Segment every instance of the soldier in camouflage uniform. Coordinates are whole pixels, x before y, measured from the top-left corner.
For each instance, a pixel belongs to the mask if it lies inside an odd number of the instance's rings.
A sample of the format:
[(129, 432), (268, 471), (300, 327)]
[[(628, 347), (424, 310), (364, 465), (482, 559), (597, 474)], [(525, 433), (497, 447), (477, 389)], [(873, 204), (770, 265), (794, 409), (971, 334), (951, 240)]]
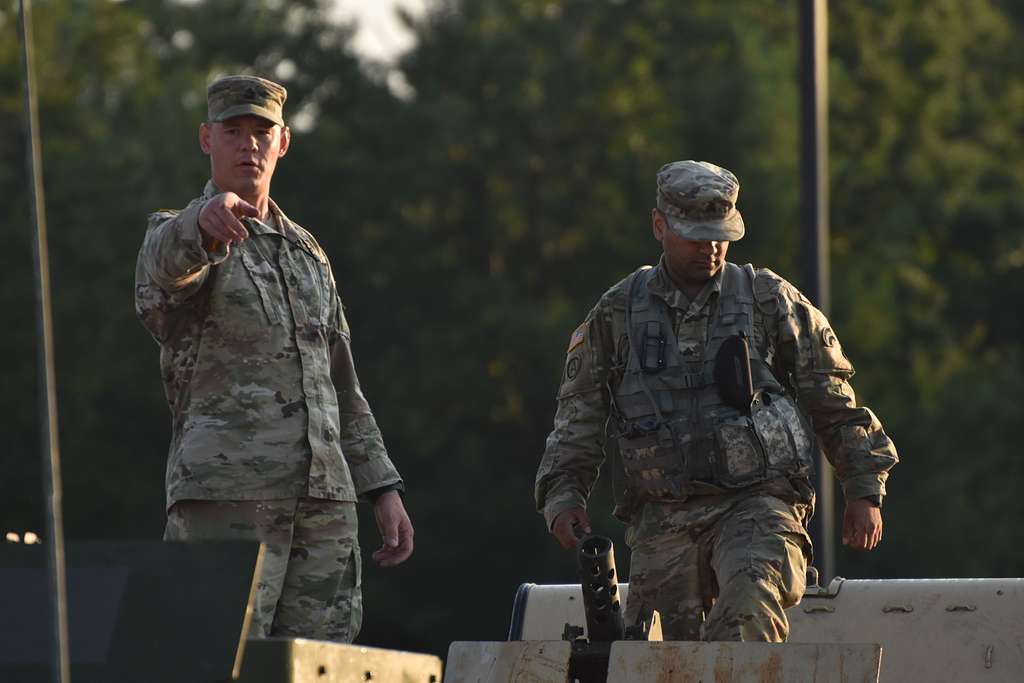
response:
[(350, 642), (361, 625), (360, 551), (357, 539), (356, 500), (371, 500), (384, 543), (373, 557), (386, 567), (406, 560), (413, 550), (413, 530), (400, 496), (404, 483), (385, 450), (378, 427), (358, 384), (350, 348), (350, 332), (328, 259), (311, 234), (290, 220), (269, 197), (271, 177), (291, 138), (282, 116), (286, 90), (274, 82), (250, 76), (229, 76), (208, 87), (208, 120), (200, 126), (199, 145), (210, 158), (212, 178), (201, 195), (181, 211), (158, 211), (151, 216), (137, 264), (135, 303), (139, 317), (161, 347), (161, 376), (173, 420), (166, 475), (168, 520), (164, 540), (240, 539), (261, 541), (266, 545), (251, 631), (252, 637), (291, 636)]
[[(641, 268), (609, 289), (570, 338), (554, 424), (536, 479), (536, 502), (554, 536), (567, 549), (575, 546), (577, 529), (591, 532), (585, 504), (597, 478), (606, 439), (618, 448), (612, 466), (616, 516), (625, 521), (632, 555), (626, 623), (651, 610), (659, 610), (666, 639), (786, 641), (789, 626), (784, 610), (801, 600), (811, 547), (805, 528), (815, 503), (810, 481), (819, 444), (835, 468), (846, 497), (843, 542), (856, 549), (873, 549), (882, 537), (881, 505), (888, 471), (897, 461), (896, 449), (872, 411), (857, 404), (849, 381), (854, 372), (826, 318), (793, 286), (771, 271), (726, 262), (729, 243), (744, 236), (744, 223), (735, 206), (739, 185), (733, 173), (708, 162), (683, 161), (665, 165), (657, 174), (657, 206), (652, 212), (652, 228), (664, 251), (658, 266)], [(731, 365), (750, 356), (747, 382), (729, 382)]]

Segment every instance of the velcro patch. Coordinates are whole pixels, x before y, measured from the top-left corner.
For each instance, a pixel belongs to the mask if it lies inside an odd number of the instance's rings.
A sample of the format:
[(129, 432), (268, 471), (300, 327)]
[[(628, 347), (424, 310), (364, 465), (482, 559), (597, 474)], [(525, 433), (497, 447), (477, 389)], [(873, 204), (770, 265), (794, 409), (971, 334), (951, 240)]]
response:
[(570, 352), (585, 342), (587, 323), (583, 323), (575, 330), (571, 336), (567, 351), (567, 353)]

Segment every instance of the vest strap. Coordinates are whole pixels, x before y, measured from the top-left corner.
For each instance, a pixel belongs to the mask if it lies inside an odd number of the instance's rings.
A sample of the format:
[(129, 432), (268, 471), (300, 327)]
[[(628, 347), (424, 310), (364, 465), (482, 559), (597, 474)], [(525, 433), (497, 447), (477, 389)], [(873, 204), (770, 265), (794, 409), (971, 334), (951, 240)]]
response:
[(683, 386), (688, 389), (694, 389), (703, 387), (706, 383), (705, 373), (703, 372), (688, 373), (684, 374), (680, 377), (680, 381)]
[(647, 321), (642, 341), (640, 362), (642, 370), (648, 374), (657, 373), (664, 369), (666, 364), (666, 352), (667, 340), (660, 321)]

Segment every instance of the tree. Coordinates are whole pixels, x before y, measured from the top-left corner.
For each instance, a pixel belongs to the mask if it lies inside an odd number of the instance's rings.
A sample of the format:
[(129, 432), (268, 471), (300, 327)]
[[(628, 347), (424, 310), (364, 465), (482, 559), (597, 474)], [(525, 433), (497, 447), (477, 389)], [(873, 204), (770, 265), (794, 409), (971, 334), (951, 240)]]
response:
[[(156, 367), (156, 347), (133, 318), (130, 293), (145, 217), (151, 210), (182, 205), (199, 192), (208, 170), (192, 141), (205, 112), (202, 91), (215, 75), (243, 70), (275, 77), (290, 89), (285, 112), (295, 129), (294, 145), (275, 177), (274, 196), (293, 218), (314, 232), (330, 255), (350, 320), (360, 377), (408, 487), (418, 546), (412, 563), (390, 572), (367, 568), (365, 643), (444, 652), (452, 639), (501, 639), (519, 582), (573, 581), (573, 561), (549, 540), (531, 502), (532, 479), (551, 421), (566, 338), (606, 287), (659, 254), (647, 228), (656, 168), (676, 158), (708, 159), (737, 172), (749, 235), (729, 251), (735, 260), (767, 265), (798, 284), (796, 12), (791, 3), (646, 0), (445, 0), (412, 26), (418, 43), (398, 64), (412, 95), (400, 99), (388, 91), (376, 66), (361, 66), (348, 49), (350, 28), (330, 22), (323, 2), (50, 2), (37, 6), (36, 23), (57, 336), (56, 345), (68, 537), (158, 537), (162, 529), (164, 457), (169, 430)], [(894, 436), (905, 461), (893, 472), (884, 547), (873, 555), (840, 554), (840, 571), (852, 577), (1019, 574), (1024, 569), (1014, 536), (1024, 513), (1014, 488), (1016, 423), (1012, 391), (1023, 379), (1013, 302), (1022, 285), (1021, 116), (1020, 9), (993, 0), (833, 4), (830, 61), (834, 326), (859, 371), (854, 384)], [(0, 527), (42, 528), (38, 479), (30, 257), (17, 43), (12, 11), (0, 16), (0, 153), (0, 194), (9, 247), (0, 253), (0, 301), (10, 321), (0, 349), (7, 392), (0, 393), (6, 476), (0, 479)], [(621, 528), (599, 513), (596, 527), (621, 541)], [(362, 537), (367, 548), (377, 540), (370, 521)], [(593, 510), (611, 509), (602, 487)]]

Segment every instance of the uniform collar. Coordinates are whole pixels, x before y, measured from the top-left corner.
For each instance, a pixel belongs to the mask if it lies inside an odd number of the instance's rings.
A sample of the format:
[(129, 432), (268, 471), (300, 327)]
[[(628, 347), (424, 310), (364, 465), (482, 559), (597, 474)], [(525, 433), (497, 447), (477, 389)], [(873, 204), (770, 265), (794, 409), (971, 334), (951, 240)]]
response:
[(655, 268), (654, 276), (648, 281), (648, 288), (651, 293), (664, 300), (668, 306), (685, 311), (691, 308), (700, 309), (704, 307), (712, 295), (720, 293), (724, 267), (707, 283), (694, 300), (690, 301), (687, 297), (674, 283), (668, 273), (665, 263), (665, 258), (663, 254)]

